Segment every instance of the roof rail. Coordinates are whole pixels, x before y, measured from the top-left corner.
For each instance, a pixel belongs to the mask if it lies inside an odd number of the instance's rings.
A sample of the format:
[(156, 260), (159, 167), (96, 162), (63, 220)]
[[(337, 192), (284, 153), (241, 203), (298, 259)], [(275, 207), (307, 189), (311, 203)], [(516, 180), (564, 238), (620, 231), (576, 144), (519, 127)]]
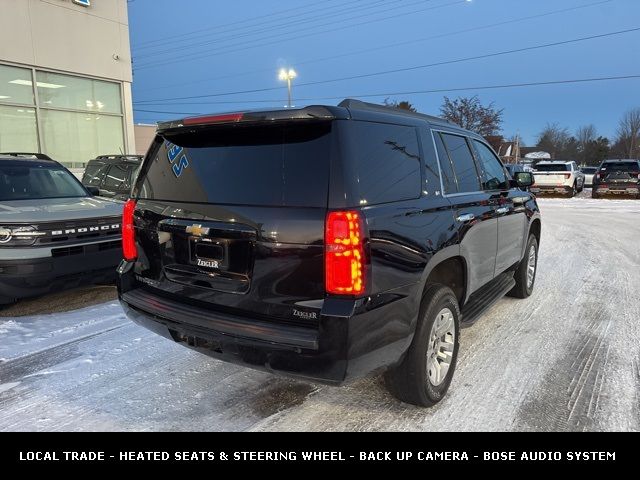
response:
[(45, 154), (40, 153), (18, 152), (0, 152), (0, 156), (1, 155), (16, 157), (33, 157), (36, 159), (40, 160), (44, 160), (55, 161), (47, 155)]
[(375, 111), (383, 113), (393, 113), (421, 118), (432, 122), (449, 124), (459, 126), (443, 118), (398, 108), (393, 106), (376, 104), (354, 99), (346, 98), (337, 105), (340, 107), (352, 109)]

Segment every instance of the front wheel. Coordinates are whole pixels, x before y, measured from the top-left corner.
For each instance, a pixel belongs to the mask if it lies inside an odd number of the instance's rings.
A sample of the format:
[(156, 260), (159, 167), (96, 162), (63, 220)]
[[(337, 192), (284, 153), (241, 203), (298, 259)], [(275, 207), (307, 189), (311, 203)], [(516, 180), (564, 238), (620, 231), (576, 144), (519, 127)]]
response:
[(441, 400), (449, 388), (455, 369), (459, 345), (459, 323), (460, 313), (457, 299), (451, 289), (442, 285), (431, 285), (423, 295), (419, 316), (413, 341), (400, 365), (387, 372), (386, 379), (389, 390), (401, 401), (424, 407), (432, 406)]
[(529, 297), (533, 290), (537, 271), (538, 249), (537, 239), (534, 235), (530, 235), (527, 244), (525, 255), (515, 272), (514, 277), (516, 283), (512, 290), (507, 293), (510, 296), (523, 299)]

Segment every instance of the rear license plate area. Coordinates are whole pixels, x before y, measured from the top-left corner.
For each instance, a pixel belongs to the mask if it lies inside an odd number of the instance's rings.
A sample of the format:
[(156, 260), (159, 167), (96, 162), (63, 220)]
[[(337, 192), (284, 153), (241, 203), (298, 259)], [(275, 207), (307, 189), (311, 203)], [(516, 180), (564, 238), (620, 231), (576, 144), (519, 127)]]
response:
[(225, 242), (204, 238), (191, 238), (189, 241), (189, 255), (191, 264), (205, 270), (228, 270), (228, 244)]

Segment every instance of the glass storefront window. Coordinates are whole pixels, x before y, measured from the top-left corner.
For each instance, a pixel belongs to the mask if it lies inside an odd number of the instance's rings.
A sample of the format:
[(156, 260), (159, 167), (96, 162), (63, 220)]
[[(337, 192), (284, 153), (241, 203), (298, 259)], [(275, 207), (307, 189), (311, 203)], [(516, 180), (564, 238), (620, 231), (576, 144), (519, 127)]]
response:
[(36, 76), (39, 101), (41, 108), (62, 108), (95, 112), (121, 114), (121, 98), (119, 85), (114, 83), (47, 72), (37, 71)]
[(56, 160), (60, 161), (73, 168), (83, 167), (91, 159), (102, 154), (113, 154), (124, 152), (124, 144), (122, 118), (117, 116), (98, 115), (89, 113), (68, 112), (42, 109), (40, 112), (41, 126), (43, 138), (43, 151)]
[(34, 98), (32, 85), (31, 70), (3, 65), (0, 65), (0, 103), (16, 103), (34, 105)]
[[(114, 154), (124, 152), (124, 139), (121, 88), (119, 83), (99, 80), (5, 65), (0, 65), (0, 151), (43, 152), (71, 168), (82, 168), (91, 159), (101, 154)], [(34, 105), (37, 92), (38, 106)], [(34, 74), (36, 86), (32, 85)]]
[(38, 152), (38, 140), (35, 109), (21, 107), (0, 105), (0, 151), (5, 152)]

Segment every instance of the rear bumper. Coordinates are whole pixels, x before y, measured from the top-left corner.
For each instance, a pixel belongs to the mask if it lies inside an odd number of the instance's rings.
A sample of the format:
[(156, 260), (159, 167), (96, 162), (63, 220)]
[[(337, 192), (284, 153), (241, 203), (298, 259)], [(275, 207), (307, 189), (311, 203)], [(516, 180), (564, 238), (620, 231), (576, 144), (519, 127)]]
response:
[(593, 185), (593, 192), (604, 195), (610, 194), (615, 195), (636, 195), (640, 194), (640, 185), (636, 184), (608, 184), (605, 186), (597, 185)]
[(134, 285), (130, 273), (123, 272), (123, 262), (119, 268), (118, 288), (120, 301), (126, 314), (133, 322), (177, 343), (218, 359), (252, 368), (334, 385), (355, 379), (399, 362), (411, 342), (416, 319), (409, 317), (412, 310), (412, 297), (407, 296), (400, 300), (399, 294), (394, 294), (394, 301), (385, 303), (379, 299), (326, 299), (318, 326), (307, 327), (225, 314), (174, 300)]
[(66, 256), (35, 258), (15, 260), (0, 260), (0, 302), (42, 295), (53, 291), (76, 287), (89, 283), (115, 281), (115, 269), (121, 258), (121, 252), (119, 248), (111, 248), (101, 251), (96, 243), (95, 248), (86, 249), (84, 253)]
[(553, 186), (538, 185), (530, 187), (531, 193), (538, 194), (570, 194), (574, 188), (571, 186)]

